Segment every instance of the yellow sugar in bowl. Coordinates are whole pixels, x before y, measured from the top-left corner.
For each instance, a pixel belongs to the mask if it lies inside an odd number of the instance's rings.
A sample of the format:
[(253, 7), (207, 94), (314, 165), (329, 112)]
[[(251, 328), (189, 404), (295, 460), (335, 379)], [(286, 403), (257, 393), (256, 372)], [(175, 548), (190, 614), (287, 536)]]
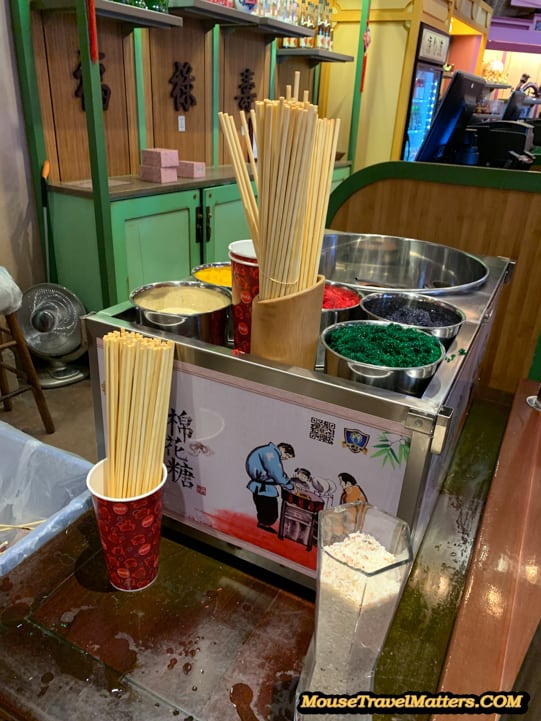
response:
[(230, 262), (216, 262), (197, 266), (192, 269), (192, 276), (199, 281), (207, 284), (230, 289), (232, 286), (232, 271)]
[(230, 292), (226, 289), (194, 281), (169, 281), (150, 284), (132, 291), (129, 298), (137, 313), (137, 322), (144, 326), (162, 329), (174, 334), (194, 338), (218, 345), (225, 345), (227, 341), (231, 301)]

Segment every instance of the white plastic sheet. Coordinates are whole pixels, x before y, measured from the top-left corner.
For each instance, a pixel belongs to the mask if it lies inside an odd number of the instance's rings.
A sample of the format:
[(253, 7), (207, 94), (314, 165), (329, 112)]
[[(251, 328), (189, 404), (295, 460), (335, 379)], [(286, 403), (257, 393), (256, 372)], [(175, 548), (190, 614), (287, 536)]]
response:
[(6, 573), (55, 534), (66, 527), (90, 505), (90, 498), (86, 488), (86, 476), (92, 464), (79, 456), (53, 447), (35, 439), (5, 423), (0, 422), (0, 525), (22, 526), (38, 521), (47, 521), (28, 532), (15, 528), (0, 532), (0, 544), (6, 547), (0, 554), (0, 577)]
[(10, 314), (15, 312), (20, 308), (22, 301), (22, 292), (5, 267), (0, 266), (0, 313), (5, 314)]

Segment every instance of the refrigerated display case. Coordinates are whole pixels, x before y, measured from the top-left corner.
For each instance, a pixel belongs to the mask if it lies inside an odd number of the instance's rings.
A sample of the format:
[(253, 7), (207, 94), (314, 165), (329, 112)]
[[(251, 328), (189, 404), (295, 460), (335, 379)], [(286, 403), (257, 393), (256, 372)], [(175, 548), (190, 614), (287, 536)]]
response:
[(430, 127), (440, 94), (443, 75), (443, 68), (446, 61), (449, 47), (449, 36), (423, 24), (421, 29), (410, 95), (408, 114), (402, 150), (402, 160), (415, 160), (416, 155)]

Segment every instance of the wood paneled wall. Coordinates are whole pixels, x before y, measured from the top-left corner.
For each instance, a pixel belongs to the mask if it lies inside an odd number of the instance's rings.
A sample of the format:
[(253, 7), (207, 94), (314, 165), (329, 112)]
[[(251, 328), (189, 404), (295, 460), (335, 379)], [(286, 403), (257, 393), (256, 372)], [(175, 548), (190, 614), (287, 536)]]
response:
[[(536, 344), (541, 331), (541, 199), (540, 193), (404, 179), (389, 178), (367, 185), (351, 195), (329, 222), (327, 227), (350, 232), (386, 234), (414, 238), (447, 245), (470, 253), (511, 258), (516, 264), (511, 284), (504, 288), (495, 322), (483, 364), (481, 378), (483, 385), (514, 394), (520, 380), (528, 376)], [(541, 191), (541, 174), (534, 173), (538, 178)]]
[[(257, 32), (243, 28), (221, 28), (219, 79), (212, 78), (212, 24), (186, 15), (182, 28), (142, 30), (143, 82), (145, 104), (146, 146), (177, 148), (182, 159), (212, 161), (212, 129), (211, 104), (213, 82), (219, 82), (219, 107), (238, 118), (241, 73), (247, 69), (253, 70), (255, 99), (268, 97), (270, 69), (269, 38)], [(51, 166), (51, 180), (67, 181), (90, 178), (90, 170), (86, 121), (80, 98), (75, 97), (78, 81), (72, 76), (78, 65), (78, 40), (75, 14), (67, 12), (41, 13), (35, 10), (32, 14), (32, 31), (47, 152)], [(98, 17), (98, 41), (104, 69), (103, 81), (111, 90), (110, 106), (104, 114), (109, 176), (137, 174), (139, 169), (139, 142), (136, 107), (136, 90), (132, 35), (122, 23)], [(175, 109), (170, 80), (174, 73), (176, 62), (190, 64), (194, 80), (192, 93), (197, 103), (187, 109)], [(219, 163), (229, 163), (220, 135)], [(186, 131), (178, 131), (178, 115), (184, 115)]]
[[(235, 98), (240, 94), (241, 74), (247, 69), (253, 71), (253, 82), (255, 86), (252, 91), (255, 95), (254, 102), (268, 97), (269, 77), (269, 50), (264, 36), (252, 30), (240, 28), (234, 29), (223, 29), (221, 36), (220, 68), (220, 109), (234, 117), (236, 126), (240, 128), (238, 100)], [(223, 139), (220, 132), (219, 164), (227, 164), (231, 162), (228, 152), (224, 147)]]
[[(145, 93), (150, 100), (149, 107), (151, 118), (151, 125), (147, 125), (147, 144), (151, 147), (177, 148), (181, 159), (186, 160), (211, 162), (211, 119), (210, 115), (212, 78), (211, 53), (211, 34), (203, 21), (188, 17), (183, 17), (183, 28), (173, 28), (169, 30), (149, 30), (150, 90)], [(188, 64), (192, 68), (193, 86), (192, 95), (197, 103), (187, 109), (176, 110), (171, 93), (173, 86), (170, 82), (176, 63)], [(183, 133), (178, 131), (178, 119), (180, 115), (184, 116), (186, 129)]]
[[(32, 12), (34, 49), (47, 152), (51, 166), (51, 180), (66, 181), (90, 177), (86, 118), (81, 101), (75, 94), (79, 82), (73, 75), (79, 65), (79, 51), (75, 14), (62, 12), (46, 13)], [(121, 175), (136, 172), (138, 160), (137, 136), (129, 119), (135, 117), (135, 96), (132, 42), (122, 25), (114, 21), (98, 18), (98, 41), (104, 70), (102, 81), (111, 91), (108, 108), (104, 114), (107, 150), (108, 169), (109, 175)]]
[(317, 103), (318, 99), (313, 99), (312, 94), (314, 75), (314, 70), (310, 60), (303, 58), (296, 58), (292, 57), (278, 56), (276, 78), (276, 84), (275, 97), (286, 96), (286, 92), (287, 84), (294, 88), (295, 72), (299, 72), (299, 79), (300, 99), (302, 99), (304, 91), (307, 90), (309, 94), (309, 101)]

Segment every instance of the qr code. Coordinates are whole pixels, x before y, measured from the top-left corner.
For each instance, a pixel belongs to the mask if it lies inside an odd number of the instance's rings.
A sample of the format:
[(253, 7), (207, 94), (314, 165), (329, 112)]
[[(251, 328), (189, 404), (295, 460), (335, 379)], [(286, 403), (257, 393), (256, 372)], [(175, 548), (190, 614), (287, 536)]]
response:
[(309, 437), (312, 439), (329, 444), (333, 444), (334, 440), (336, 424), (335, 423), (318, 418), (312, 416), (311, 421)]

